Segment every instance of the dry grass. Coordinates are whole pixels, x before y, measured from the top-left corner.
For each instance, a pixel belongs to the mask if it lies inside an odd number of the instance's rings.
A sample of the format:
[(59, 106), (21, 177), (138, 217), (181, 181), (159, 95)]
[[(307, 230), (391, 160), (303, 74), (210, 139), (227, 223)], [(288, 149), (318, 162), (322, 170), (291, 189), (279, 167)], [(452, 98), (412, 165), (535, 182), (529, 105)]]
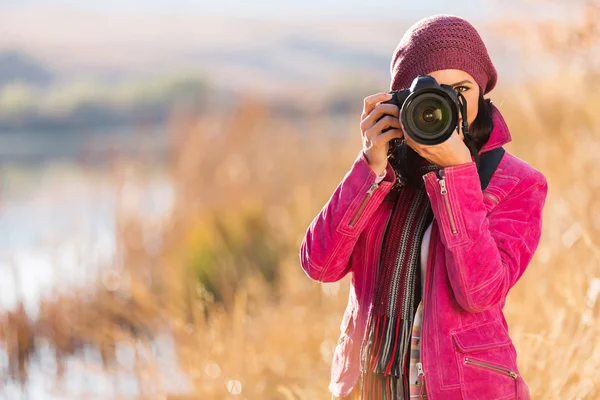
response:
[[(98, 349), (105, 368), (123, 368), (115, 362), (116, 343), (131, 342), (138, 351), (135, 375), (146, 392), (141, 398), (153, 398), (162, 391), (156, 365), (162, 360), (148, 348), (155, 334), (166, 329), (175, 337), (178, 361), (194, 389), (189, 398), (215, 399), (234, 398), (237, 391), (249, 399), (326, 399), (330, 360), (347, 295), (348, 277), (338, 284), (320, 285), (309, 280), (301, 271), (297, 253), (306, 228), (350, 166), (361, 146), (355, 120), (335, 124), (324, 116), (312, 118), (309, 127), (300, 128), (269, 113), (268, 109), (246, 98), (231, 115), (208, 114), (198, 119), (176, 118), (173, 126), (171, 172), (175, 186), (175, 205), (171, 217), (152, 226), (129, 211), (119, 213), (119, 249), (125, 269), (100, 279), (96, 290), (42, 304), (42, 319), (28, 324), (22, 312), (11, 313), (4, 330), (15, 378), (26, 379), (26, 368), (35, 347), (40, 340), (49, 340), (57, 348), (57, 361), (79, 356), (86, 345)], [(493, 96), (508, 120), (515, 139), (509, 149), (546, 173), (551, 187), (546, 207), (543, 237), (535, 259), (509, 296), (505, 311), (519, 356), (519, 366), (535, 398), (598, 399), (600, 389), (595, 383), (600, 365), (599, 323), (600, 249), (597, 237), (600, 230), (600, 183), (597, 156), (600, 145), (599, 95), (586, 90), (587, 82), (573, 78), (569, 89), (579, 101), (566, 103), (553, 83), (520, 88), (518, 101), (510, 90)], [(149, 252), (143, 245), (144, 226), (160, 237), (160, 252)], [(207, 272), (218, 299), (198, 283), (199, 268), (216, 267)], [(341, 139), (332, 139), (327, 133), (332, 127), (348, 133)], [(198, 253), (210, 258), (206, 263), (197, 263)], [(275, 271), (264, 270), (270, 264)]]
[[(600, 368), (600, 334), (598, 294), (600, 290), (600, 219), (600, 180), (594, 178), (600, 171), (596, 159), (600, 149), (600, 119), (596, 111), (600, 106), (600, 97), (589, 90), (585, 80), (573, 76), (567, 89), (559, 83), (543, 82), (493, 95), (513, 130), (514, 140), (508, 149), (543, 171), (548, 176), (550, 191), (545, 211), (544, 232), (536, 257), (509, 297), (505, 311), (519, 356), (519, 365), (535, 399), (594, 399), (600, 396), (597, 373)], [(303, 139), (290, 146), (290, 135), (279, 135), (280, 129), (272, 127), (263, 134), (254, 134), (253, 126), (263, 119), (245, 121), (247, 135), (239, 137), (236, 130), (220, 130), (235, 137), (222, 140), (228, 150), (221, 150), (248, 168), (246, 183), (250, 184), (242, 197), (226, 194), (241, 188), (234, 176), (218, 174), (212, 184), (240, 217), (248, 203), (261, 203), (264, 216), (289, 246), (280, 264), (281, 280), (276, 301), (268, 301), (269, 288), (252, 281), (242, 285), (233, 297), (231, 312), (210, 310), (207, 328), (200, 342), (217, 346), (203, 356), (202, 362), (190, 361), (191, 368), (216, 363), (223, 372), (218, 379), (200, 378), (200, 393), (223, 399), (226, 379), (239, 379), (247, 398), (326, 398), (330, 356), (345, 303), (348, 281), (342, 281), (340, 291), (328, 297), (325, 293), (331, 287), (310, 282), (301, 272), (297, 256), (298, 247), (308, 223), (320, 209), (354, 159), (360, 146), (355, 121), (349, 118), (346, 139), (334, 144), (323, 135)], [(210, 168), (198, 165), (196, 171), (231, 169), (230, 159), (226, 157), (219, 163), (209, 162)], [(310, 132), (327, 132), (325, 123)], [(211, 129), (197, 128), (198, 139)], [(210, 142), (215, 154), (222, 154), (216, 143)], [(211, 212), (229, 212), (219, 206)]]

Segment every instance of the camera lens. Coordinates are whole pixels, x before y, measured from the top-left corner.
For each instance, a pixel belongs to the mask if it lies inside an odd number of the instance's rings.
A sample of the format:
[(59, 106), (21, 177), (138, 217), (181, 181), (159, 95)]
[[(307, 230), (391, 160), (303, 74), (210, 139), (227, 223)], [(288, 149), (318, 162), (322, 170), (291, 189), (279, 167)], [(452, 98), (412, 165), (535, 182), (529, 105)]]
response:
[(404, 115), (407, 126), (406, 127), (418, 141), (428, 144), (441, 142), (443, 137), (447, 136), (449, 132), (453, 130), (451, 126), (453, 117), (451, 106), (452, 106), (448, 99), (434, 92), (420, 93), (411, 99), (406, 106)]
[(416, 126), (418, 130), (426, 134), (434, 135), (443, 131), (450, 118), (450, 113), (448, 108), (441, 99), (430, 97), (416, 100), (411, 114)]
[(419, 116), (420, 122), (425, 125), (430, 125), (440, 121), (442, 118), (442, 113), (440, 108), (427, 108), (422, 111)]

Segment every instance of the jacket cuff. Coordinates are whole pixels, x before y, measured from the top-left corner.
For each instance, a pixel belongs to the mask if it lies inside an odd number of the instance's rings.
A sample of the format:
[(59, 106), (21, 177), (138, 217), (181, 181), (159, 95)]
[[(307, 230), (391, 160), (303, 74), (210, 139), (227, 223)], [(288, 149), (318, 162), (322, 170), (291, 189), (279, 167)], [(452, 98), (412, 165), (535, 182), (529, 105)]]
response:
[(486, 217), (486, 211), (475, 161), (446, 168), (441, 171), (439, 178), (434, 171), (424, 176), (425, 184), (434, 214), (440, 228), (441, 238), (447, 249), (464, 244), (470, 240), (470, 233), (479, 232), (481, 227), (476, 225)]

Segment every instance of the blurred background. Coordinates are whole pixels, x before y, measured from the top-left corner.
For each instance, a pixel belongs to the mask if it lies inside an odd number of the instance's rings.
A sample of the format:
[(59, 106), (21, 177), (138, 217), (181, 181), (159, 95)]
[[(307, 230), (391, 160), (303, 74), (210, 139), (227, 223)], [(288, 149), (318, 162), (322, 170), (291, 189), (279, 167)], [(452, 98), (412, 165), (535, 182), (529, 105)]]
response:
[(600, 113), (600, 2), (588, 0), (415, 2), (350, 0), (257, 1), (125, 0), (116, 1), (2, 0), (0, 8), (0, 399), (328, 399), (329, 368), (348, 294), (349, 276), (334, 284), (313, 283), (301, 270), (298, 253), (305, 231), (349, 169), (361, 148), (359, 121), (364, 96), (388, 89), (390, 56), (405, 30), (420, 18), (437, 13), (457, 14), (470, 20), (482, 34), (499, 73), (498, 86), (490, 95), (510, 125), (514, 141), (506, 148), (545, 173), (550, 190), (545, 209), (543, 237), (533, 262), (510, 294), (505, 309), (520, 368), (534, 399), (600, 399), (600, 304)]

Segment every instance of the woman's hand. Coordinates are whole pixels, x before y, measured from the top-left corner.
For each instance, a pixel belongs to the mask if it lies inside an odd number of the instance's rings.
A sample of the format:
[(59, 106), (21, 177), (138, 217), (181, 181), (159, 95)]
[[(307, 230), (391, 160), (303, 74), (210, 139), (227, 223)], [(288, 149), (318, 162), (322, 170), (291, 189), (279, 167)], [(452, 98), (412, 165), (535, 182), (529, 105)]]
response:
[[(391, 99), (392, 95), (388, 93), (379, 93), (370, 96), (364, 99), (364, 106), (360, 126), (363, 142), (363, 149), (370, 167), (377, 175), (381, 175), (387, 166), (388, 158), (389, 140), (396, 138), (403, 138), (403, 133), (399, 119), (399, 108), (393, 104), (378, 104)], [(383, 133), (381, 131), (387, 128), (392, 128)]]
[(413, 149), (422, 157), (443, 168), (468, 163), (472, 161), (470, 152), (468, 148), (457, 132), (454, 133), (445, 142), (435, 145), (424, 145), (416, 142), (408, 135), (404, 135), (407, 144)]

